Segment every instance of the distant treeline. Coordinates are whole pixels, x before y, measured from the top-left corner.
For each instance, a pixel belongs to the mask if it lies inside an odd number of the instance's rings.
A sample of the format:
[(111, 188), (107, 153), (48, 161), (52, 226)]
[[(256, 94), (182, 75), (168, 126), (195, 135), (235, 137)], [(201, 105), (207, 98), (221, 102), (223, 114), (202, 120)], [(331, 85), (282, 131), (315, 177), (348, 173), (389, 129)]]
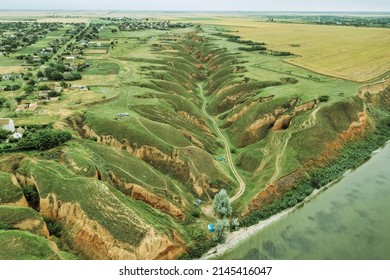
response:
[(281, 51), (269, 50), (264, 46), (267, 45), (263, 42), (257, 42), (250, 40), (242, 40), (240, 36), (236, 35), (219, 32), (212, 34), (212, 35), (220, 37), (227, 38), (228, 41), (246, 45), (249, 47), (239, 47), (238, 49), (241, 51), (258, 51), (263, 54), (268, 54), (274, 56), (288, 56), (293, 55), (293, 53), (286, 51)]

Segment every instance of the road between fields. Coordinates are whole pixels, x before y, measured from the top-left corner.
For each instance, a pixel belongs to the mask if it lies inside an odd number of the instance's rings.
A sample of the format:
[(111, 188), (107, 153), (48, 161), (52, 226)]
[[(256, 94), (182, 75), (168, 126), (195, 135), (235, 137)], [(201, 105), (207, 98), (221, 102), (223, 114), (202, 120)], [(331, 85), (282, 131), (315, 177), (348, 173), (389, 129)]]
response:
[(204, 95), (202, 86), (198, 85), (199, 86), (200, 94), (201, 97), (203, 102), (202, 105), (202, 111), (205, 116), (212, 122), (214, 128), (217, 133), (217, 134), (222, 140), (224, 144), (226, 155), (227, 160), (230, 168), (234, 176), (238, 182), (239, 184), (239, 189), (237, 193), (232, 197), (230, 198), (230, 202), (232, 202), (239, 198), (244, 192), (246, 187), (245, 183), (240, 176), (237, 171), (234, 165), (231, 154), (229, 143), (223, 134), (220, 130), (217, 123), (214, 118), (207, 113), (206, 109), (207, 101)]

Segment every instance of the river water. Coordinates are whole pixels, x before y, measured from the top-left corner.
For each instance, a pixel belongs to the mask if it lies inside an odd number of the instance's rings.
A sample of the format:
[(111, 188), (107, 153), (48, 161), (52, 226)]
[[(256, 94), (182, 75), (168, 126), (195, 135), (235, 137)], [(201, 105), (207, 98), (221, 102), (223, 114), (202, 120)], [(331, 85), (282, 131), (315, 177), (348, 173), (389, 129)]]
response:
[(299, 259), (303, 260), (310, 259), (390, 259), (390, 143), (374, 155), (371, 159), (361, 166), (347, 175), (337, 183), (325, 190), (301, 207), (240, 243), (236, 247), (222, 255), (219, 259)]

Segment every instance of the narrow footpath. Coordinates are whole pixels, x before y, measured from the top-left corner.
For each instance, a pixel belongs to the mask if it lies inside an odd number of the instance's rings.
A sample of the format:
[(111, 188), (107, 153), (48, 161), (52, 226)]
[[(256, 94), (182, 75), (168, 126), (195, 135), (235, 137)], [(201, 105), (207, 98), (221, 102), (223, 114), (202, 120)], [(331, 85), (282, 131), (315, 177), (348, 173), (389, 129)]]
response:
[(203, 87), (199, 85), (200, 98), (201, 97), (203, 102), (202, 105), (202, 111), (205, 116), (212, 122), (214, 128), (217, 133), (217, 134), (222, 140), (224, 144), (225, 150), (226, 155), (229, 166), (234, 176), (238, 182), (239, 184), (239, 189), (237, 193), (232, 197), (230, 199), (231, 204), (233, 202), (237, 199), (244, 193), (246, 185), (238, 173), (234, 165), (231, 154), (231, 150), (229, 144), (229, 143), (223, 134), (220, 130), (217, 123), (214, 118), (207, 113), (206, 109), (207, 101), (204, 95), (203, 91)]

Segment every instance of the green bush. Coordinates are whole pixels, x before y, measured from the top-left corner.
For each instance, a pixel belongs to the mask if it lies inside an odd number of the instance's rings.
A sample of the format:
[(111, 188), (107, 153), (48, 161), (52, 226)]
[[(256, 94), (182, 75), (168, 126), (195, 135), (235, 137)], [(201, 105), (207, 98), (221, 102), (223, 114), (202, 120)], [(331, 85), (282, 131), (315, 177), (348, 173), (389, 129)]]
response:
[(40, 130), (34, 133), (30, 133), (25, 137), (18, 142), (17, 147), (21, 149), (32, 150), (46, 150), (60, 145), (72, 139), (71, 133), (67, 131), (58, 131), (50, 129), (46, 129), (44, 130)]
[(195, 218), (199, 218), (201, 214), (201, 213), (199, 209), (195, 209), (191, 212), (191, 216), (193, 216)]
[(10, 131), (4, 129), (0, 129), (0, 140), (3, 140), (7, 139), (10, 134), (11, 134)]
[(12, 225), (10, 225), (10, 224), (6, 222), (0, 221), (0, 230), (9, 230), (13, 229)]
[(212, 248), (219, 244), (218, 243), (217, 241), (204, 239), (200, 242), (196, 242), (190, 245), (187, 252), (178, 258), (181, 260), (197, 259), (207, 252)]
[(7, 85), (4, 89), (4, 91), (15, 91), (20, 89), (21, 87), (22, 86), (16, 84), (14, 85)]
[(37, 190), (34, 186), (26, 185), (22, 185), (22, 187), (23, 193), (27, 201), (29, 206), (37, 211), (39, 211), (40, 205), (40, 198), (39, 194)]
[(63, 226), (57, 221), (53, 219), (49, 218), (44, 218), (46, 224), (50, 235), (53, 235), (57, 237), (61, 237), (62, 229), (63, 231)]
[(325, 95), (321, 96), (319, 98), (320, 103), (321, 102), (327, 102), (329, 100), (329, 96)]

